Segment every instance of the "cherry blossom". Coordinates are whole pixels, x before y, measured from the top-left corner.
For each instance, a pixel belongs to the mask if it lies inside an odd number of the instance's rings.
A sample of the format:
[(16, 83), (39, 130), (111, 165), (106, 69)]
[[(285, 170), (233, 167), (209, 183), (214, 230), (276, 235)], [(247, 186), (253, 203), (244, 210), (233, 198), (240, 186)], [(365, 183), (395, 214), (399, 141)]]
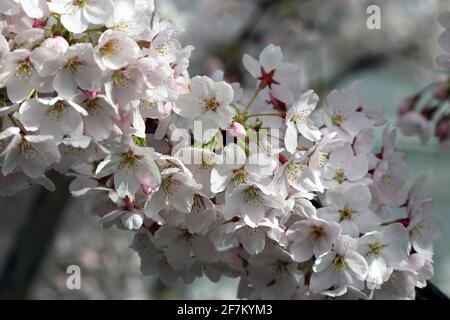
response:
[(357, 185), (349, 188), (348, 189), (342, 186), (337, 187), (332, 190), (328, 190), (325, 199), (326, 206), (318, 209), (318, 216), (327, 220), (339, 222), (342, 228), (342, 232), (353, 237), (358, 237), (360, 233), (364, 233), (380, 223), (379, 219), (369, 207), (371, 203), (371, 194), (369, 189), (363, 185)]
[(61, 23), (71, 32), (76, 33), (81, 33), (87, 30), (90, 24), (98, 25), (100, 24), (104, 24), (112, 14), (114, 9), (114, 5), (112, 0), (56, 0), (49, 2), (49, 8), (53, 11), (61, 15)]
[[(406, 157), (395, 149), (396, 130), (385, 124), (383, 107), (380, 103), (364, 100), (361, 82), (354, 82), (347, 88), (332, 91), (326, 98), (300, 85), (299, 66), (284, 62), (281, 47), (271, 44), (264, 47), (257, 60), (245, 53), (241, 62), (254, 79), (253, 92), (238, 82), (227, 82), (233, 75), (218, 69), (210, 76), (190, 76), (189, 65), (193, 46), (182, 44), (178, 37), (183, 30), (170, 21), (160, 18), (152, 0), (2, 0), (0, 7), (0, 196), (9, 196), (37, 184), (52, 191), (56, 188), (48, 177), (55, 172), (73, 178), (69, 188), (74, 197), (82, 198), (87, 210), (106, 228), (117, 228), (134, 236), (131, 248), (139, 254), (143, 275), (157, 275), (164, 285), (173, 285), (179, 278), (187, 284), (202, 276), (216, 282), (223, 276), (238, 278), (237, 298), (253, 299), (414, 299), (416, 287), (422, 288), (433, 274), (433, 244), (442, 232), (441, 226), (431, 214), (431, 201), (422, 176), (411, 185)], [(448, 139), (448, 115), (440, 111), (448, 99), (447, 82), (440, 81), (407, 99), (399, 114), (399, 130), (430, 140), (433, 135), (444, 144)], [(449, 14), (439, 18), (445, 30), (440, 39), (441, 46), (448, 52)], [(420, 108), (422, 93), (431, 90), (434, 104)], [(383, 129), (382, 144), (378, 145), (375, 134)], [(438, 61), (450, 67), (447, 55)]]

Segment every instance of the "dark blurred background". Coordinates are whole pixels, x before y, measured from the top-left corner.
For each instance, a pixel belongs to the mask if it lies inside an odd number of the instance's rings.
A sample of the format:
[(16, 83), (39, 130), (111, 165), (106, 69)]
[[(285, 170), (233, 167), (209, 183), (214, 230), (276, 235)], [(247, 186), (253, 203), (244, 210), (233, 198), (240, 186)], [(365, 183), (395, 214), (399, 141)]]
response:
[[(192, 44), (196, 48), (191, 59), (190, 75), (209, 74), (218, 69), (226, 69), (226, 79), (242, 81), (243, 85), (253, 86), (241, 66), (242, 53), (246, 52), (255, 56), (270, 42), (281, 46), (286, 60), (301, 65), (303, 87), (315, 89), (323, 99), (332, 88), (343, 87), (358, 79), (363, 80), (366, 99), (383, 103), (389, 120), (395, 122), (396, 109), (402, 99), (414, 93), (432, 81), (446, 76), (433, 61), (440, 51), (437, 40), (442, 29), (436, 20), (439, 13), (450, 8), (449, 0), (387, 0), (383, 1), (347, 0), (333, 1), (309, 0), (157, 0), (156, 5), (162, 16), (172, 20), (187, 30), (181, 37), (183, 45)], [(68, 179), (55, 176), (58, 191), (51, 193), (35, 187), (12, 197), (0, 198), (0, 297), (42, 299), (154, 299), (172, 298), (209, 299), (235, 298), (237, 281), (233, 279), (222, 279), (217, 284), (200, 278), (190, 285), (179, 283), (169, 288), (162, 286), (156, 278), (141, 276), (139, 269), (139, 258), (129, 247), (133, 235), (115, 229), (103, 230), (97, 219), (84, 211), (82, 201), (72, 199), (67, 191)], [(405, 152), (413, 176), (425, 173), (428, 177), (428, 189), (434, 199), (433, 214), (443, 222), (445, 236), (435, 244), (435, 274), (432, 281), (443, 293), (450, 294), (450, 252), (448, 245), (450, 238), (450, 152), (434, 144), (421, 145), (417, 139), (400, 137), (397, 148)], [(66, 286), (68, 265), (79, 265), (82, 271), (82, 290), (68, 290)], [(381, 9), (381, 30), (369, 30), (366, 26), (367, 6), (377, 4)]]

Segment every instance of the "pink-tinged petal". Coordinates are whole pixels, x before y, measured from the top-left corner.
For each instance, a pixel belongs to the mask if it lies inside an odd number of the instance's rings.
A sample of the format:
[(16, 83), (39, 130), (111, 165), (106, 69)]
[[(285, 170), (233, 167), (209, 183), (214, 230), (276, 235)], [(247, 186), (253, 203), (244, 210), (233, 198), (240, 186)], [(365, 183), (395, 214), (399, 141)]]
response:
[(346, 119), (342, 125), (342, 128), (346, 130), (346, 131), (354, 136), (360, 132), (365, 129), (373, 126), (373, 121), (372, 121), (366, 117), (364, 113), (360, 112), (354, 112), (350, 117)]
[(134, 196), (138, 190), (139, 190), (140, 186), (135, 176), (135, 173), (126, 169), (121, 169), (114, 174), (114, 185), (118, 194), (121, 198), (125, 198), (127, 196)]
[(343, 220), (341, 221), (342, 233), (343, 233), (352, 237), (358, 237), (360, 232), (358, 225), (352, 220)]
[(262, 252), (265, 246), (265, 242), (266, 234), (261, 230), (256, 228), (254, 229), (248, 227), (244, 227), (239, 233), (238, 237), (244, 248), (249, 254), (253, 255), (258, 254)]
[(333, 262), (336, 256), (334, 252), (327, 252), (317, 258), (313, 266), (313, 271), (317, 273), (321, 272), (328, 268)]
[(240, 206), (240, 211), (243, 216), (245, 223), (249, 226), (254, 228), (257, 227), (259, 222), (264, 218), (265, 214), (265, 210), (264, 206), (260, 205), (250, 205), (245, 202)]
[(53, 84), (54, 88), (62, 98), (66, 99), (70, 99), (74, 97), (79, 91), (72, 72), (66, 68), (62, 68), (56, 75), (54, 79)]
[(202, 113), (202, 108), (197, 98), (191, 94), (186, 94), (181, 96), (180, 96), (178, 100), (175, 102), (174, 107), (173, 109), (175, 113), (183, 117), (192, 119), (197, 117), (198, 116)]
[(93, 24), (103, 24), (107, 22), (107, 21), (112, 15), (114, 11), (114, 3), (110, 0), (89, 0), (83, 10), (83, 14), (87, 21)]
[(266, 72), (269, 72), (276, 69), (282, 62), (283, 58), (282, 52), (280, 47), (272, 44), (270, 44), (262, 51), (259, 58), (262, 66)]
[(289, 153), (293, 154), (297, 151), (296, 150), (298, 144), (297, 135), (298, 137), (297, 130), (294, 123), (290, 122), (287, 127), (284, 140), (286, 148), (286, 149)]
[(316, 272), (311, 275), (309, 289), (310, 287), (311, 292), (316, 293), (321, 293), (321, 292), (326, 290), (333, 286), (336, 282), (336, 277), (335, 273), (330, 269), (332, 268), (328, 268), (321, 272)]
[(190, 250), (183, 241), (179, 241), (174, 243), (173, 243), (165, 250), (165, 254), (168, 262), (171, 267), (176, 270), (180, 270), (184, 268), (188, 263), (189, 262)]
[(20, 0), (23, 9), (28, 16), (35, 19), (39, 19), (44, 17), (48, 15), (49, 11), (46, 0)]
[(255, 78), (257, 78), (261, 76), (261, 66), (258, 61), (249, 55), (248, 54), (244, 54), (243, 59), (243, 64), (247, 71)]
[(348, 177), (347, 177), (349, 181), (355, 181), (359, 180), (363, 178), (367, 175), (369, 165), (367, 157), (365, 154), (360, 154), (355, 157), (355, 158), (351, 160), (351, 162), (348, 166), (349, 170), (348, 171)]
[(22, 101), (26, 99), (31, 92), (33, 88), (30, 81), (25, 80), (25, 81), (21, 80), (17, 78), (15, 78), (10, 82), (8, 83), (7, 90), (8, 98), (14, 103), (22, 102)]
[(82, 13), (81, 9), (77, 7), (72, 7), (72, 9), (67, 12), (64, 12), (61, 17), (61, 22), (67, 30), (76, 34), (82, 33), (88, 29), (89, 23), (85, 18)]
[(215, 261), (217, 260), (217, 256), (215, 248), (213, 244), (208, 238), (196, 235), (192, 240), (192, 250), (196, 257), (200, 260), (204, 262), (210, 263)]
[(400, 223), (393, 223), (383, 228), (383, 239), (382, 239), (384, 243), (388, 244), (394, 241), (399, 240), (400, 240), (406, 236), (407, 234), (406, 228)]
[(24, 102), (20, 107), (19, 111), (18, 118), (21, 122), (26, 130), (31, 131), (35, 131), (39, 130), (41, 120), (48, 111), (49, 107), (41, 103), (36, 99), (32, 99)]
[(368, 266), (366, 260), (359, 254), (353, 251), (346, 253), (345, 258), (346, 265), (354, 272), (358, 279), (363, 280), (364, 280), (368, 272)]
[(356, 211), (364, 211), (370, 206), (372, 198), (370, 191), (366, 186), (361, 185), (357, 185), (352, 187), (351, 187), (346, 191), (345, 196), (348, 206), (352, 209)]
[(2, 154), (3, 156), (4, 154), (4, 160), (1, 168), (2, 172), (3, 175), (6, 176), (13, 172), (13, 171), (16, 167), (19, 161), (20, 157), (20, 147), (19, 145), (21, 140), (20, 136), (15, 136), (5, 149)]
[(313, 244), (312, 239), (313, 238), (309, 237), (302, 241), (294, 241), (291, 246), (290, 251), (293, 257), (293, 260), (297, 262), (303, 262), (309, 260), (313, 255)]

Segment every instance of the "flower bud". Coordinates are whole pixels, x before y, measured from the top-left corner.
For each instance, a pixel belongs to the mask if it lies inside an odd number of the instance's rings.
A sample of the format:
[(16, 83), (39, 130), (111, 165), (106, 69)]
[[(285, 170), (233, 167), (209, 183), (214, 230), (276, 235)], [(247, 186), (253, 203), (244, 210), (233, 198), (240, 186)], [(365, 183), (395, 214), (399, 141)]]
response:
[(45, 47), (55, 50), (58, 54), (62, 54), (61, 55), (65, 53), (69, 47), (67, 40), (60, 36), (55, 36), (57, 37), (47, 39), (43, 42), (42, 46)]
[(420, 112), (422, 116), (428, 120), (431, 120), (434, 115), (438, 109), (438, 107), (436, 106), (430, 107), (432, 106), (427, 106)]
[(414, 95), (403, 100), (400, 105), (398, 109), (398, 115), (403, 115), (413, 110), (419, 98), (419, 95)]
[(97, 95), (97, 92), (94, 90), (87, 90), (85, 91), (84, 92), (84, 93), (87, 99), (91, 101), (96, 99)]
[(238, 138), (242, 138), (246, 136), (246, 131), (244, 126), (238, 122), (233, 122), (230, 127), (229, 130), (231, 135)]
[(443, 102), (447, 100), (449, 96), (449, 89), (446, 83), (442, 85), (441, 85), (434, 91), (433, 95), (435, 99), (441, 102)]
[(124, 199), (125, 207), (126, 205), (127, 210), (132, 211), (134, 208), (134, 198), (132, 197), (126, 196)]
[(450, 137), (450, 115), (445, 115), (439, 119), (436, 125), (435, 131), (435, 135), (439, 140), (441, 143), (449, 139)]
[(36, 19), (36, 21), (35, 19), (32, 25), (33, 28), (38, 28), (42, 29), (46, 26), (47, 22), (47, 20)]

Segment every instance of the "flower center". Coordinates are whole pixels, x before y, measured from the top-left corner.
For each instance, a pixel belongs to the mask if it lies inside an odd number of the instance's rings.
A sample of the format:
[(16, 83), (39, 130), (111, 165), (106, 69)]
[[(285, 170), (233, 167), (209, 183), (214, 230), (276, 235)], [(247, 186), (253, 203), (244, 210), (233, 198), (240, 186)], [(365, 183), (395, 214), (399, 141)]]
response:
[(160, 56), (164, 56), (167, 55), (167, 52), (169, 48), (169, 44), (167, 43), (163, 43), (165, 44), (162, 44), (155, 48), (155, 53)]
[(208, 96), (210, 97), (206, 97), (203, 99), (203, 103), (204, 109), (205, 109), (209, 111), (215, 111), (220, 105), (220, 104), (216, 98), (215, 96)]
[(37, 152), (34, 148), (31, 143), (26, 140), (23, 139), (20, 145), (22, 153), (27, 160), (30, 159), (32, 160), (37, 158)]
[(68, 60), (66, 64), (66, 68), (67, 68), (73, 73), (77, 71), (79, 66), (82, 64), (77, 57), (73, 57), (69, 59)]
[(74, 0), (73, 3), (74, 5), (79, 7), (82, 8), (87, 4), (88, 0)]
[(86, 107), (89, 114), (99, 114), (100, 108), (96, 100), (88, 100), (86, 103)]
[(326, 165), (329, 160), (329, 155), (330, 154), (326, 153), (321, 152), (319, 155), (319, 166), (322, 167)]
[(188, 230), (184, 230), (180, 237), (182, 241), (186, 243), (189, 247), (191, 246), (194, 240), (195, 239), (193, 234), (189, 233)]
[(292, 116), (292, 120), (293, 122), (306, 123), (309, 119), (309, 114), (305, 111), (301, 111), (303, 112), (297, 112)]
[(297, 163), (290, 163), (287, 167), (287, 177), (289, 181), (293, 181), (294, 180), (299, 176), (302, 174), (301, 165)]
[(325, 236), (325, 232), (324, 231), (321, 227), (315, 227), (317, 226), (313, 227), (312, 228), (310, 232), (311, 236), (316, 239), (321, 238)]
[(170, 177), (163, 179), (161, 183), (161, 187), (162, 187), (166, 195), (172, 195), (176, 189), (178, 185), (178, 182), (172, 178)]
[(100, 53), (101, 51), (102, 55), (106, 56), (115, 54), (119, 49), (119, 40), (115, 39), (112, 39), (108, 41), (100, 48)]
[(112, 75), (112, 79), (115, 85), (118, 87), (122, 88), (127, 87), (129, 79), (126, 72), (122, 70), (116, 70)]
[(61, 121), (64, 114), (65, 109), (65, 105), (63, 101), (59, 101), (55, 103), (55, 104), (48, 112), (48, 113), (52, 119), (57, 119), (55, 120)]
[(16, 69), (16, 77), (17, 77), (22, 80), (27, 80), (31, 75), (32, 71), (32, 67), (29, 61), (27, 60), (20, 62)]
[(128, 170), (134, 170), (138, 164), (138, 160), (142, 158), (142, 157), (135, 154), (130, 150), (127, 152), (122, 154), (122, 160), (120, 166), (121, 167), (123, 168), (124, 167), (128, 168)]
[(232, 179), (235, 184), (244, 184), (246, 181), (246, 177), (247, 175), (243, 167), (239, 169), (235, 170), (234, 175)]
[(341, 218), (341, 220), (350, 220), (352, 218), (353, 214), (353, 210), (347, 206), (340, 210), (339, 211)]
[(346, 263), (345, 258), (344, 256), (337, 255), (334, 261), (335, 270), (337, 271), (341, 271), (346, 267)]
[(201, 212), (201, 208), (202, 210), (205, 206), (201, 196), (197, 194), (195, 194), (193, 198), (193, 204), (191, 212), (193, 214), (197, 214)]
[(256, 187), (252, 186), (250, 186), (245, 192), (245, 201), (248, 203), (258, 203), (260, 199), (260, 196), (259, 191)]
[(337, 170), (336, 168), (335, 174), (333, 178), (335, 180), (340, 184), (342, 184), (345, 180), (346, 179), (345, 172), (343, 168), (338, 168)]
[(113, 26), (112, 29), (125, 32), (130, 30), (131, 29), (129, 23), (125, 21), (121, 21)]
[(139, 106), (143, 108), (144, 109), (150, 110), (154, 108), (156, 105), (156, 103), (152, 101), (141, 100)]
[(344, 117), (340, 114), (339, 113), (335, 113), (335, 115), (334, 113), (331, 119), (333, 124), (337, 126), (343, 125), (342, 124), (344, 121)]
[(203, 169), (207, 169), (211, 170), (214, 166), (215, 162), (214, 163), (214, 159), (211, 155), (204, 153), (202, 155), (202, 159), (201, 168)]
[(372, 255), (376, 256), (380, 255), (384, 246), (379, 243), (376, 243), (369, 245), (369, 254)]

